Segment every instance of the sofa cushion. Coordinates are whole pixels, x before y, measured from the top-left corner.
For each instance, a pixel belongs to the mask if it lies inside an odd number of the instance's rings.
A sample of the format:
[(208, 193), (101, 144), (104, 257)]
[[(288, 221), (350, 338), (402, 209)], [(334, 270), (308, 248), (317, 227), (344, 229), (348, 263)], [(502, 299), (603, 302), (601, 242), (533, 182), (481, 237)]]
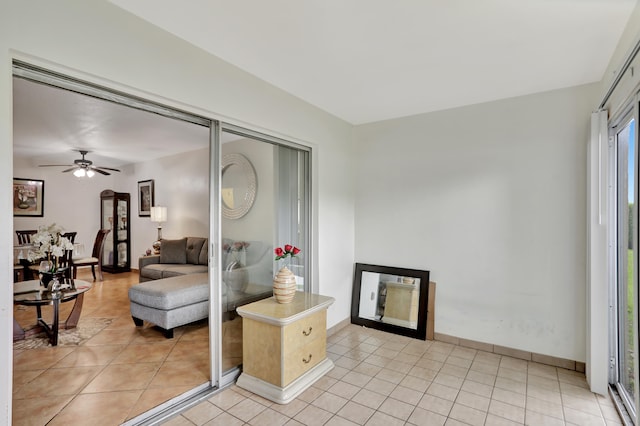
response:
[(179, 264), (185, 264), (187, 260), (186, 245), (187, 247), (187, 238), (183, 238), (178, 240), (161, 240), (160, 263)]
[(163, 269), (162, 276), (164, 278), (188, 274), (205, 273), (208, 271), (208, 266), (200, 265), (196, 265), (187, 264), (183, 265), (166, 265), (167, 267)]
[(169, 310), (188, 305), (205, 301), (209, 299), (209, 283), (208, 274), (204, 273), (200, 274), (191, 274), (154, 281), (150, 281), (138, 284), (131, 287), (128, 292), (130, 301), (145, 306), (165, 310)]
[(204, 273), (208, 272), (208, 266), (202, 265), (180, 264), (153, 264), (145, 266), (140, 272), (140, 275), (145, 278), (153, 280), (188, 274), (199, 273)]
[(186, 245), (186, 263), (192, 264), (196, 265), (200, 263), (199, 260), (202, 247), (205, 243), (207, 239), (200, 237), (188, 237)]
[(149, 279), (154, 280), (161, 279), (166, 265), (158, 264), (152, 264), (146, 266), (140, 270), (140, 276)]

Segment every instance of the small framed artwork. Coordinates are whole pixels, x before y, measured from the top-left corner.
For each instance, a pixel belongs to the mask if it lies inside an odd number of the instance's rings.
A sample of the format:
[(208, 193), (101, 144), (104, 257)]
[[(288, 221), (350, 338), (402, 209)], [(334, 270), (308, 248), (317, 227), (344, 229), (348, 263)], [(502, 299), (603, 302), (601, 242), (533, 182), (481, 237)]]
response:
[(13, 178), (13, 216), (20, 216), (43, 217), (44, 207), (44, 180)]
[(150, 217), (151, 208), (154, 204), (154, 180), (146, 180), (144, 181), (138, 181), (138, 213), (139, 217)]

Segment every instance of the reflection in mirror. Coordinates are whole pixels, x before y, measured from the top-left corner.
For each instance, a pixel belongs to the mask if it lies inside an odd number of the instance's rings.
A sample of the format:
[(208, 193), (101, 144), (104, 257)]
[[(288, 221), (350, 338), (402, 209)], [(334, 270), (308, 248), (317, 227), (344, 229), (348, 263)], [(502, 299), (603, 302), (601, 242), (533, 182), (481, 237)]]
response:
[(364, 271), (361, 276), (361, 284), (359, 317), (397, 325), (413, 329), (417, 329), (420, 278), (376, 273), (368, 271)]
[(362, 325), (416, 338), (426, 339), (428, 293), (429, 271), (407, 269), (357, 263), (355, 272), (352, 303), (352, 323)]

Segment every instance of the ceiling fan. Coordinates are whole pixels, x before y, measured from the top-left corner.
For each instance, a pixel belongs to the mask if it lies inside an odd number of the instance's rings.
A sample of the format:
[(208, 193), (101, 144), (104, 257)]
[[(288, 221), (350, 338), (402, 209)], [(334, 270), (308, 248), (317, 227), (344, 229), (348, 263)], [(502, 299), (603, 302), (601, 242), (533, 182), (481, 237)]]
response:
[(120, 172), (120, 170), (113, 168), (97, 166), (94, 166), (92, 161), (85, 159), (85, 155), (89, 153), (89, 151), (83, 150), (78, 150), (82, 157), (83, 158), (74, 160), (74, 165), (69, 165), (53, 164), (41, 165), (38, 167), (70, 167), (62, 171), (63, 173), (73, 171), (73, 174), (77, 177), (92, 177), (96, 172), (105, 175), (110, 175), (109, 171)]

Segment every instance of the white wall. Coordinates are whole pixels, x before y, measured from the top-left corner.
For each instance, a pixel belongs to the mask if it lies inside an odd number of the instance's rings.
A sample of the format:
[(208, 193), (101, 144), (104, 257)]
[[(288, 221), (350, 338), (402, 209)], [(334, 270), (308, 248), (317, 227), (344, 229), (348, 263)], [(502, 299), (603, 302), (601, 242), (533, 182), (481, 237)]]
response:
[(14, 229), (35, 229), (39, 226), (56, 223), (68, 231), (78, 231), (76, 242), (84, 244), (86, 254), (90, 256), (97, 230), (100, 228), (100, 192), (106, 189), (129, 193), (131, 202), (129, 219), (131, 238), (131, 268), (137, 268), (138, 257), (151, 247), (157, 236), (157, 225), (147, 217), (138, 217), (137, 181), (154, 179), (156, 205), (168, 206), (168, 221), (163, 224), (163, 237), (169, 239), (187, 236), (209, 236), (209, 188), (208, 184), (209, 148), (139, 163), (121, 168), (121, 173), (115, 173), (109, 176), (96, 175), (92, 178), (76, 178), (70, 173), (61, 173), (59, 168), (41, 168), (22, 163), (13, 164), (15, 176), (45, 180), (44, 217), (13, 217)]
[[(138, 257), (150, 249), (157, 236), (157, 223), (151, 222), (150, 217), (138, 217), (137, 181), (154, 179), (155, 206), (167, 206), (167, 222), (162, 224), (162, 236), (166, 239), (175, 239), (192, 236), (209, 237), (209, 148), (204, 149), (161, 158), (156, 160), (134, 164), (130, 179), (121, 183), (131, 195), (131, 231), (132, 235), (131, 260), (133, 269), (138, 267)], [(207, 140), (207, 132), (203, 132), (203, 139)]]
[[(44, 206), (43, 217), (13, 217), (13, 229), (38, 229), (39, 226), (48, 225), (55, 223), (61, 226), (67, 231), (77, 231), (76, 242), (84, 244), (86, 255), (91, 255), (94, 240), (100, 225), (100, 192), (106, 189), (114, 189), (115, 182), (114, 175), (106, 176), (98, 175), (90, 179), (85, 178), (81, 179), (75, 177), (70, 173), (61, 173), (62, 168), (45, 168), (35, 167), (29, 164), (15, 162), (14, 167), (14, 173), (15, 177), (44, 180)], [(13, 233), (13, 241), (17, 243), (17, 239)]]
[(359, 126), (356, 130), (356, 262), (431, 270), (431, 279), (437, 282), (435, 331), (439, 333), (579, 361), (585, 360), (586, 153), (590, 114), (597, 92), (596, 84)]
[[(351, 152), (351, 126), (344, 122), (162, 31), (108, 3), (62, 0), (58, 2), (6, 0), (0, 3), (0, 85), (0, 182), (0, 223), (12, 223), (11, 194), (12, 169), (11, 62), (14, 58), (31, 61), (58, 71), (214, 118), (225, 118), (230, 122), (306, 144), (313, 149), (314, 233), (316, 250), (314, 278), (320, 292), (338, 299), (328, 312), (328, 327), (349, 316), (349, 308), (353, 258), (353, 205), (349, 163)], [(3, 286), (0, 293), (0, 346), (0, 423), (10, 422), (11, 392), (11, 335), (12, 307), (10, 286)], [(6, 225), (0, 229), (0, 278), (11, 283), (13, 228)], [(335, 251), (336, 245), (344, 249)]]

